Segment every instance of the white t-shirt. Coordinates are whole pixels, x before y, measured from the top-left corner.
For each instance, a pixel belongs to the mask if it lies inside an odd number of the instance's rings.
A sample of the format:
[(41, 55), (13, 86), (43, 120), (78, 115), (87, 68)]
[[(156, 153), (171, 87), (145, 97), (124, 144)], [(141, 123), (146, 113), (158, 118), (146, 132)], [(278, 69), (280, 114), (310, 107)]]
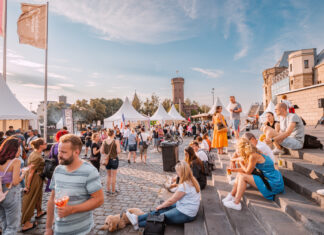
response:
[[(142, 141), (143, 138), (144, 143), (145, 142), (148, 140), (149, 134), (145, 133), (146, 132), (141, 132), (140, 135), (138, 135), (140, 141)], [(141, 138), (142, 135), (142, 139)]]
[(208, 157), (204, 151), (200, 150), (197, 151), (199, 152), (196, 152), (197, 157), (202, 161), (208, 161)]
[(128, 138), (130, 134), (130, 130), (129, 129), (125, 129), (123, 133), (123, 137), (126, 138)]
[(258, 141), (257, 146), (256, 144), (257, 149), (259, 149), (264, 155), (268, 156), (273, 160), (271, 161), (275, 162), (275, 158), (273, 153), (269, 146), (265, 143), (261, 141)]
[(197, 214), (199, 209), (200, 203), (201, 194), (196, 192), (196, 190), (194, 186), (192, 186), (185, 182), (186, 183), (180, 184), (179, 183), (178, 187), (177, 191), (184, 192), (185, 194), (180, 200), (176, 202), (176, 208), (182, 213), (186, 215), (191, 217), (195, 217)]
[(200, 145), (200, 149), (202, 149), (208, 151), (209, 151), (209, 146), (206, 140), (203, 140), (201, 144)]

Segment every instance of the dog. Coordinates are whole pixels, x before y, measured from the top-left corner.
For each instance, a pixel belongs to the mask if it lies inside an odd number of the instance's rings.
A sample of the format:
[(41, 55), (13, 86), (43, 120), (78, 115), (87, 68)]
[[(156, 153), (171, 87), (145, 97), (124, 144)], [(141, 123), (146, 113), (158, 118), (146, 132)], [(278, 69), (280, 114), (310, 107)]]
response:
[[(124, 228), (130, 223), (129, 219), (127, 217), (125, 212), (121, 212), (121, 214), (107, 216), (105, 220), (105, 224), (99, 229), (102, 230), (108, 230), (109, 232), (113, 232)], [(131, 209), (127, 209), (127, 211), (133, 214), (138, 215), (143, 215), (144, 213), (143, 211), (138, 208), (129, 208)]]

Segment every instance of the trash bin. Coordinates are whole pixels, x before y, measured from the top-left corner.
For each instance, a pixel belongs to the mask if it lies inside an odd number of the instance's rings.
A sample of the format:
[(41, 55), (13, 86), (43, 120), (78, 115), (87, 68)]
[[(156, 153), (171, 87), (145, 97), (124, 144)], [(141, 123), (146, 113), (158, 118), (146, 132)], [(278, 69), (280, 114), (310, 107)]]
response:
[(179, 153), (178, 146), (177, 142), (169, 142), (165, 141), (161, 143), (162, 152), (163, 170), (166, 171), (170, 171), (174, 172), (175, 170), (175, 166), (178, 161), (179, 157)]

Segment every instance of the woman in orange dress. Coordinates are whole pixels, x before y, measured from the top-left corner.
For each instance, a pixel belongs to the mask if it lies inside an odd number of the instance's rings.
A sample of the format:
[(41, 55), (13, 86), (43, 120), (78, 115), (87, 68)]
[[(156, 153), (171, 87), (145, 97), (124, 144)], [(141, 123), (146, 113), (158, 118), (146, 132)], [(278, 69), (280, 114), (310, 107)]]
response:
[(217, 148), (218, 150), (218, 154), (224, 154), (223, 149), (223, 148), (228, 146), (227, 131), (227, 126), (223, 115), (221, 114), (222, 110), (222, 106), (217, 106), (216, 109), (215, 113), (213, 117), (214, 130), (213, 135), (212, 148)]

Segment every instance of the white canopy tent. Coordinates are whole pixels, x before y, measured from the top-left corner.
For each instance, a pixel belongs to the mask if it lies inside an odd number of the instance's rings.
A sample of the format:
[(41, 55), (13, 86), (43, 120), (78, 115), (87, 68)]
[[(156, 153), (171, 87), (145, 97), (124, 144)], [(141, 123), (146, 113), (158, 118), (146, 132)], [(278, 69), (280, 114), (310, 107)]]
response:
[[(24, 124), (28, 126), (28, 125), (33, 124), (33, 128), (37, 128), (37, 116), (29, 111), (19, 102), (15, 96), (11, 91), (2, 77), (0, 74), (0, 120), (2, 120), (2, 125), (0, 129), (7, 129), (6, 125), (10, 122), (10, 125), (14, 125), (14, 128), (22, 128), (26, 128), (26, 126), (22, 125), (23, 121), (27, 121), (29, 122)], [(12, 123), (17, 123), (17, 127)]]
[(174, 120), (181, 121), (185, 121), (186, 119), (179, 114), (174, 105), (172, 105), (171, 108), (168, 113), (171, 117), (173, 117)]
[(222, 112), (223, 116), (226, 118), (230, 117), (230, 113), (222, 103), (222, 101), (221, 103), (219, 96), (218, 98), (217, 96), (216, 101), (208, 113), (210, 115), (214, 115), (217, 106), (221, 106), (223, 107)]
[(149, 118), (137, 112), (130, 102), (127, 96), (123, 104), (117, 112), (111, 116), (105, 119), (104, 120), (104, 126), (107, 128), (109, 128), (113, 126), (113, 123), (119, 123), (123, 122), (123, 119), (126, 123), (128, 122), (147, 121), (149, 121)]
[(259, 120), (262, 124), (263, 123), (266, 121), (266, 113), (268, 112), (272, 112), (274, 115), (275, 120), (279, 120), (279, 119), (275, 112), (275, 106), (273, 102), (271, 100), (270, 102), (266, 109), (263, 113), (259, 118)]
[(163, 104), (160, 104), (157, 110), (153, 115), (154, 116), (150, 117), (150, 120), (155, 121), (170, 121), (175, 120), (174, 118), (167, 113), (162, 105)]

